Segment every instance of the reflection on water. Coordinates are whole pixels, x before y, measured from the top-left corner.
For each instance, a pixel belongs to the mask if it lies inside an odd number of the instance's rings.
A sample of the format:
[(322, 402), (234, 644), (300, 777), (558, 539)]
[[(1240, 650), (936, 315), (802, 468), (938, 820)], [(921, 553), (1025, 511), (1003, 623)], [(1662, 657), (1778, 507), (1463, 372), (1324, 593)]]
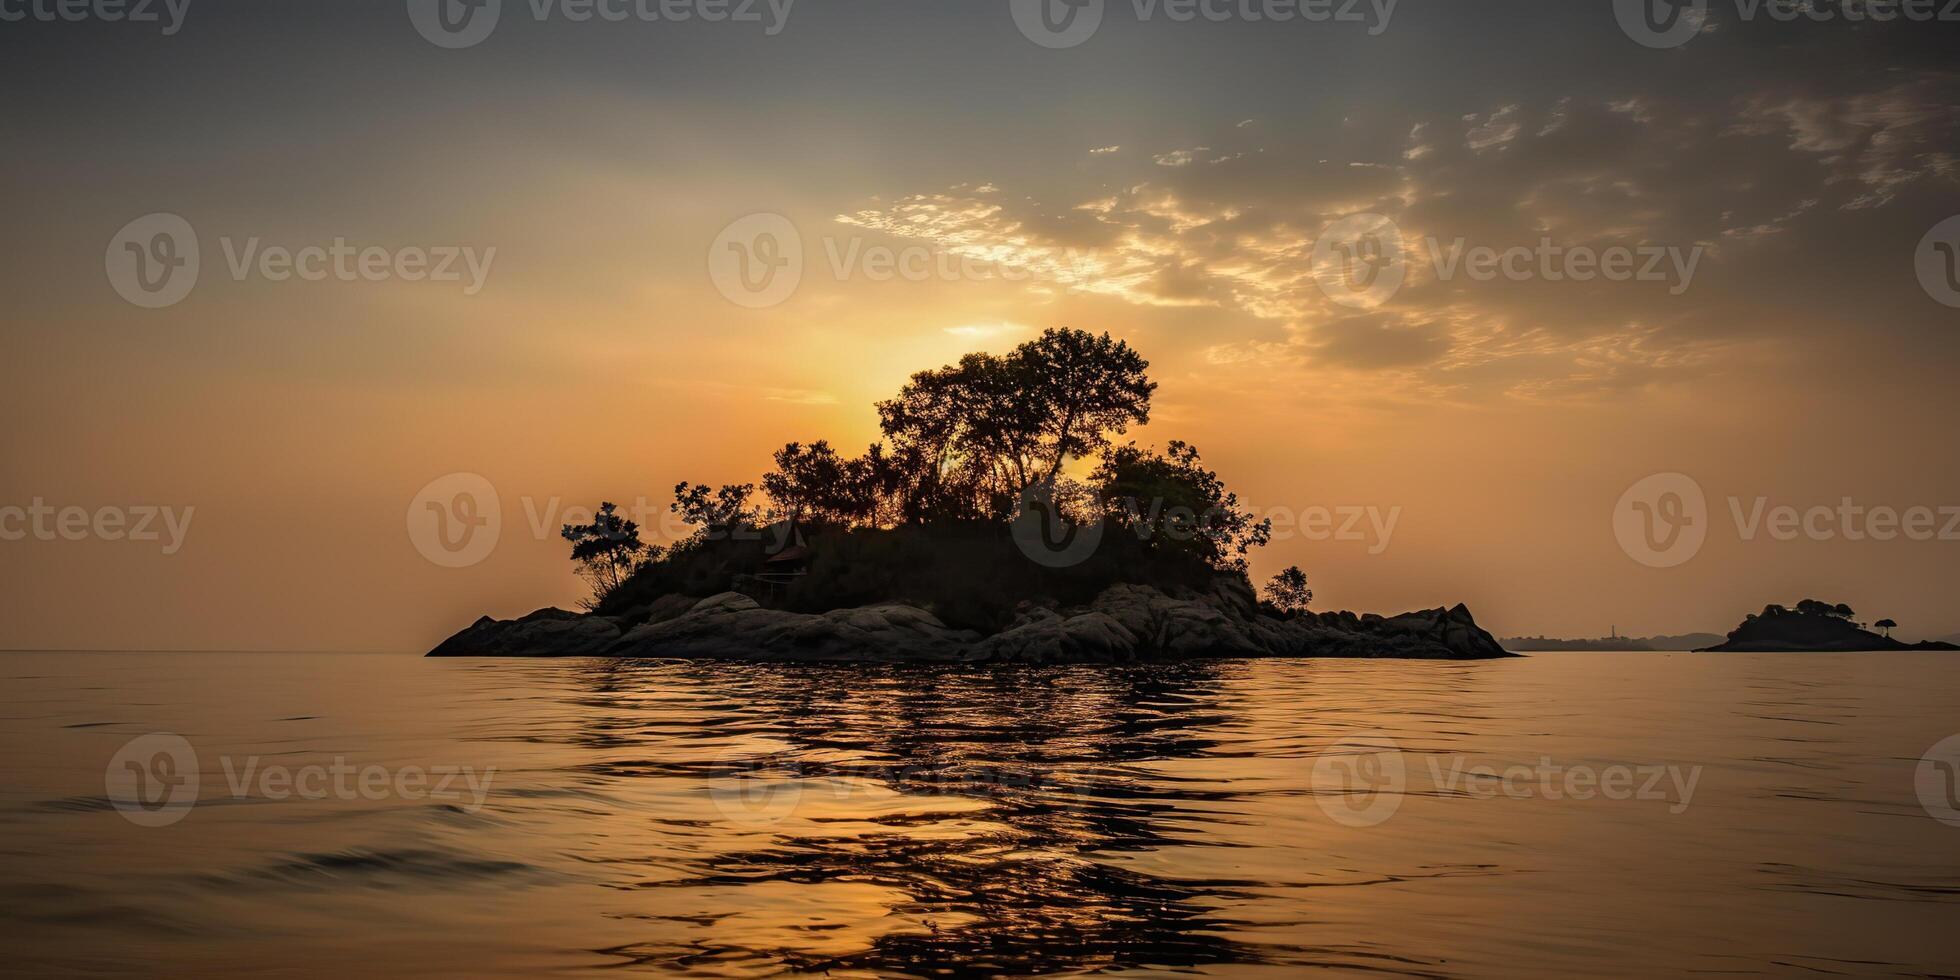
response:
[[(1710, 972), (1954, 973), (1960, 960), (1944, 936), (1960, 921), (1960, 829), (1930, 820), (1913, 796), (1913, 766), (1927, 746), (1949, 734), (1960, 661), (1926, 655), (1822, 657), (1556, 654), (1486, 664), (1237, 661), (1093, 668), (847, 668), (596, 661), (449, 661), (326, 655), (19, 655), (0, 658), (9, 777), (1, 803), (0, 936), (25, 971), (495, 974), (620, 969), (705, 975), (986, 976), (1106, 972), (1292, 976), (1303, 967), (1418, 976)], [(198, 803), (169, 827), (136, 827), (105, 800), (103, 768), (127, 740), (152, 731), (180, 732), (197, 749)], [(305, 799), (238, 782), (239, 773), (335, 764), (359, 767), (495, 770), (483, 802), (390, 790)], [(1380, 822), (1352, 820), (1353, 789), (1316, 779), (1316, 762), (1357, 739), (1382, 747), (1406, 783)], [(1602, 772), (1695, 769), (1691, 794), (1576, 798), (1556, 779), (1505, 783), (1506, 771)]]
[[(1148, 851), (1178, 844), (1180, 804), (1230, 804), (1233, 793), (1140, 781), (1124, 767), (1144, 761), (1193, 758), (1216, 746), (1201, 733), (1227, 721), (1217, 712), (1219, 667), (1188, 665), (1107, 671), (984, 673), (941, 671), (775, 671), (744, 684), (741, 717), (716, 721), (722, 737), (781, 743), (782, 749), (707, 770), (649, 759), (598, 766), (606, 776), (707, 776), (714, 784), (718, 808), (734, 822), (767, 821), (809, 805), (817, 828), (774, 835), (764, 844), (721, 855), (699, 873), (655, 885), (683, 889), (768, 883), (870, 883), (902, 893), (889, 909), (927, 927), (878, 935), (864, 948), (829, 956), (778, 949), (742, 950), (742, 955), (808, 970), (874, 970), (945, 976), (1039, 973), (1139, 964), (1171, 967), (1270, 960), (1272, 952), (1227, 937), (1234, 920), (1224, 912), (1254, 882), (1212, 877), (1174, 878), (1094, 861), (1096, 852)], [(923, 802), (950, 797), (984, 802), (984, 820), (956, 833), (938, 832), (944, 811), (877, 805), (886, 793)], [(653, 943), (610, 950), (643, 962), (671, 962), (686, 951)], [(628, 665), (594, 675), (600, 691), (636, 684), (641, 674)], [(825, 832), (840, 821), (868, 824), (849, 833)]]

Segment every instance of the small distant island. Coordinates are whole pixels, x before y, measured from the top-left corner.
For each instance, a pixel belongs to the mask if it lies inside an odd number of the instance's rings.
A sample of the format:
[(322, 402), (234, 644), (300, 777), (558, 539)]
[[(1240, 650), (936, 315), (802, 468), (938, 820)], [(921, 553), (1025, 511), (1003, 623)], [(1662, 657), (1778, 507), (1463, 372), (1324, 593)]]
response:
[(1700, 652), (1854, 652), (1922, 650), (1960, 650), (1960, 646), (1948, 642), (1930, 641), (1909, 644), (1890, 637), (1889, 632), (1898, 625), (1891, 619), (1881, 619), (1871, 625), (1882, 632), (1871, 632), (1855, 620), (1856, 613), (1848, 605), (1805, 598), (1792, 608), (1776, 604), (1767, 605), (1760, 613), (1750, 615), (1721, 643), (1704, 648)]
[(1689, 633), (1677, 635), (1659, 635), (1648, 637), (1628, 637), (1613, 635), (1606, 637), (1583, 639), (1550, 638), (1541, 636), (1503, 638), (1499, 642), (1508, 650), (1519, 652), (1587, 651), (1614, 652), (1641, 651), (1689, 651), (1721, 643), (1725, 637), (1712, 633)]
[[(1148, 420), (1153, 391), (1145, 360), (1123, 342), (1077, 330), (1052, 330), (1004, 355), (968, 354), (955, 364), (915, 374), (893, 399), (876, 404), (883, 438), (857, 457), (841, 456), (825, 441), (784, 445), (760, 483), (767, 507), (754, 505), (756, 484), (678, 484), (670, 510), (695, 530), (666, 548), (641, 541), (639, 526), (603, 502), (591, 523), (563, 527), (576, 569), (593, 589), (582, 613), (549, 607), (511, 621), (484, 617), (436, 646), (430, 656), (597, 656), (815, 662), (963, 662), (1102, 663), (1154, 658), (1274, 656), (1474, 659), (1512, 656), (1459, 605), (1391, 616), (1308, 611), (1313, 592), (1299, 567), (1281, 570), (1259, 594), (1248, 577), (1247, 554), (1270, 540), (1271, 521), (1254, 519), (1186, 442), (1170, 441), (1163, 452), (1111, 439)], [(1082, 480), (1063, 474), (1072, 459), (1097, 463)]]

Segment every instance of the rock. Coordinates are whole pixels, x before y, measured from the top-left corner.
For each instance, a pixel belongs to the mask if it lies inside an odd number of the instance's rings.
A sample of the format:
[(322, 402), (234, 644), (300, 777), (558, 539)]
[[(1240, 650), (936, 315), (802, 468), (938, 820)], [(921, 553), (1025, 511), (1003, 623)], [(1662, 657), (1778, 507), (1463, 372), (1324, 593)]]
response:
[(1088, 606), (1059, 610), (1032, 603), (1023, 605), (1009, 627), (990, 636), (950, 628), (926, 610), (897, 602), (809, 614), (765, 608), (749, 596), (730, 591), (698, 600), (664, 597), (646, 610), (646, 620), (622, 632), (621, 620), (545, 609), (510, 623), (483, 619), (440, 645), (431, 655), (592, 655), (807, 662), (930, 662), (1109, 663), (1145, 659), (1215, 657), (1391, 657), (1435, 659), (1477, 659), (1509, 656), (1462, 605), (1386, 617), (1348, 613), (1283, 616), (1262, 609), (1244, 583), (1222, 576), (1208, 591), (1172, 590), (1123, 583), (1106, 589)]
[(688, 658), (775, 661), (951, 662), (965, 659), (980, 636), (969, 631), (951, 630), (925, 610), (899, 603), (835, 610), (819, 615), (764, 609), (752, 598), (736, 593), (723, 593), (697, 602), (689, 611), (675, 618), (635, 627), (604, 652), (611, 656)]
[(1044, 616), (1035, 616), (1002, 632), (981, 640), (975, 648), (973, 660), (1038, 663), (1115, 662), (1136, 659), (1138, 639), (1135, 633), (1105, 613), (1093, 612), (1067, 617), (1043, 608)]
[(1107, 588), (1095, 601), (1092, 608), (1125, 628), (1137, 638), (1137, 653), (1146, 656), (1259, 656), (1272, 652), (1253, 638), (1248, 609), (1226, 597), (1175, 597), (1148, 586), (1122, 584)]
[(498, 621), (486, 616), (445, 640), (430, 652), (429, 656), (585, 656), (599, 654), (619, 639), (621, 632), (618, 621), (613, 618), (581, 614), (555, 608), (544, 608), (513, 621)]
[(688, 611), (698, 602), (699, 598), (676, 594), (662, 595), (650, 604), (635, 607), (617, 617), (622, 628), (628, 630), (642, 624), (672, 619)]

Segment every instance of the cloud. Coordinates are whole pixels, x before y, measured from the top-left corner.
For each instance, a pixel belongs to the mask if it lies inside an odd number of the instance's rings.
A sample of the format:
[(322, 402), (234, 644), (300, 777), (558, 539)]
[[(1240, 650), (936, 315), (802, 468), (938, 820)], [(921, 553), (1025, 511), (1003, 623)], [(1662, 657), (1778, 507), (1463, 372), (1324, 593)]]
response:
[(1002, 337), (1032, 333), (1034, 328), (1023, 324), (1007, 322), (967, 324), (943, 328), (943, 332), (958, 337), (977, 340), (989, 340)]
[(1176, 168), (1188, 166), (1197, 161), (1201, 155), (1210, 151), (1209, 147), (1200, 146), (1190, 148), (1173, 150), (1166, 153), (1155, 156), (1153, 161), (1159, 166)]
[(1376, 313), (1325, 322), (1316, 329), (1309, 350), (1312, 358), (1345, 367), (1366, 369), (1403, 368), (1433, 363), (1447, 353), (1451, 345), (1451, 337), (1436, 325), (1411, 325), (1390, 314)]
[[(982, 250), (1043, 272), (1040, 296), (1095, 294), (1138, 307), (1209, 310), (1268, 327), (1203, 347), (1207, 363), (1276, 360), (1305, 370), (1371, 373), (1413, 395), (1494, 391), (1522, 398), (1563, 398), (1685, 380), (1762, 357), (1764, 343), (1807, 330), (1855, 344), (1830, 317), (1856, 320), (1875, 311), (1925, 320), (1911, 305), (1909, 262), (1901, 262), (1934, 217), (1960, 211), (1960, 94), (1952, 72), (1868, 76), (1865, 87), (1825, 91), (1766, 82), (1718, 96), (1648, 87), (1583, 97), (1566, 94), (1504, 99), (1479, 112), (1411, 116), (1399, 110), (1353, 111), (1338, 132), (1286, 136), (1227, 122), (1203, 144), (1116, 160), (1079, 189), (1039, 201), (1025, 195), (924, 194), (839, 219), (959, 250)], [(1332, 223), (1356, 212), (1386, 215), (1400, 228), (1407, 263), (1405, 283), (1380, 309), (1363, 316), (1331, 298), (1311, 269), (1315, 243)], [(1580, 281), (1537, 274), (1482, 282), (1437, 266), (1438, 254), (1480, 246), (1496, 249), (1643, 249), (1666, 255), (1667, 281)]]

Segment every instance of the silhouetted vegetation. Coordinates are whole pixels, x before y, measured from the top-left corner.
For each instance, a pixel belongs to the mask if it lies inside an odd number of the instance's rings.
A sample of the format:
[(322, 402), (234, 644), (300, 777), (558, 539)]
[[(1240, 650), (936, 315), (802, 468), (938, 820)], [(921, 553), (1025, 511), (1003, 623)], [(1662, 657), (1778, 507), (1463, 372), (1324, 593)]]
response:
[(1767, 604), (1759, 614), (1747, 614), (1745, 622), (1760, 618), (1769, 619), (1793, 615), (1818, 616), (1832, 618), (1852, 622), (1855, 616), (1854, 610), (1846, 604), (1840, 603), (1835, 604), (1807, 598), (1798, 602), (1793, 609), (1780, 604)]
[(571, 559), (578, 565), (578, 574), (590, 584), (593, 594), (582, 604), (589, 609), (595, 609), (645, 562), (658, 557), (660, 549), (641, 542), (637, 523), (617, 515), (615, 504), (604, 501), (595, 513), (593, 521), (585, 525), (564, 524), (560, 535), (572, 543)]
[(1813, 599), (1805, 599), (1797, 603), (1796, 610), (1799, 614), (1830, 616), (1851, 621), (1855, 615), (1851, 607), (1842, 603), (1833, 604)]
[(1296, 566), (1290, 566), (1273, 576), (1265, 588), (1265, 600), (1284, 613), (1306, 612), (1314, 596), (1304, 572)]
[(1227, 490), (1214, 472), (1202, 468), (1197, 448), (1176, 440), (1169, 442), (1167, 456), (1139, 448), (1134, 443), (1108, 450), (1090, 481), (1107, 505), (1107, 519), (1113, 526), (1165, 549), (1187, 552), (1192, 557), (1219, 568), (1244, 571), (1248, 550), (1267, 544), (1272, 530), (1270, 520), (1255, 521), (1241, 510), (1236, 495)]
[(1874, 624), (1884, 635), (1867, 631), (1852, 619), (1856, 615), (1849, 605), (1805, 599), (1792, 608), (1776, 604), (1767, 605), (1761, 613), (1748, 615), (1742, 623), (1728, 634), (1725, 642), (1706, 649), (1718, 651), (1795, 651), (1942, 650), (1960, 649), (1953, 644), (1927, 641), (1909, 645), (1889, 637), (1889, 631), (1898, 625), (1888, 618)]
[[(774, 454), (775, 468), (759, 480), (767, 509), (752, 506), (755, 484), (678, 484), (672, 509), (696, 531), (598, 594), (599, 611), (625, 615), (669, 594), (701, 596), (734, 589), (781, 608), (811, 612), (898, 599), (931, 608), (951, 625), (998, 629), (1027, 601), (1085, 602), (1115, 582), (1204, 588), (1217, 573), (1244, 575), (1247, 552), (1270, 539), (1270, 521), (1255, 521), (1191, 445), (1172, 440), (1164, 453), (1111, 439), (1148, 420), (1155, 384), (1146, 377), (1148, 363), (1124, 342), (1076, 330), (1052, 330), (1004, 355), (968, 354), (953, 365), (914, 374), (894, 398), (876, 404), (884, 439), (853, 458), (838, 453), (827, 441), (791, 442)], [(1011, 533), (1012, 521), (1037, 497), (1079, 524), (1101, 522), (1103, 533), (1095, 551), (1060, 568), (1030, 561)], [(1062, 476), (1068, 461), (1093, 459), (1098, 463), (1085, 482)]]

